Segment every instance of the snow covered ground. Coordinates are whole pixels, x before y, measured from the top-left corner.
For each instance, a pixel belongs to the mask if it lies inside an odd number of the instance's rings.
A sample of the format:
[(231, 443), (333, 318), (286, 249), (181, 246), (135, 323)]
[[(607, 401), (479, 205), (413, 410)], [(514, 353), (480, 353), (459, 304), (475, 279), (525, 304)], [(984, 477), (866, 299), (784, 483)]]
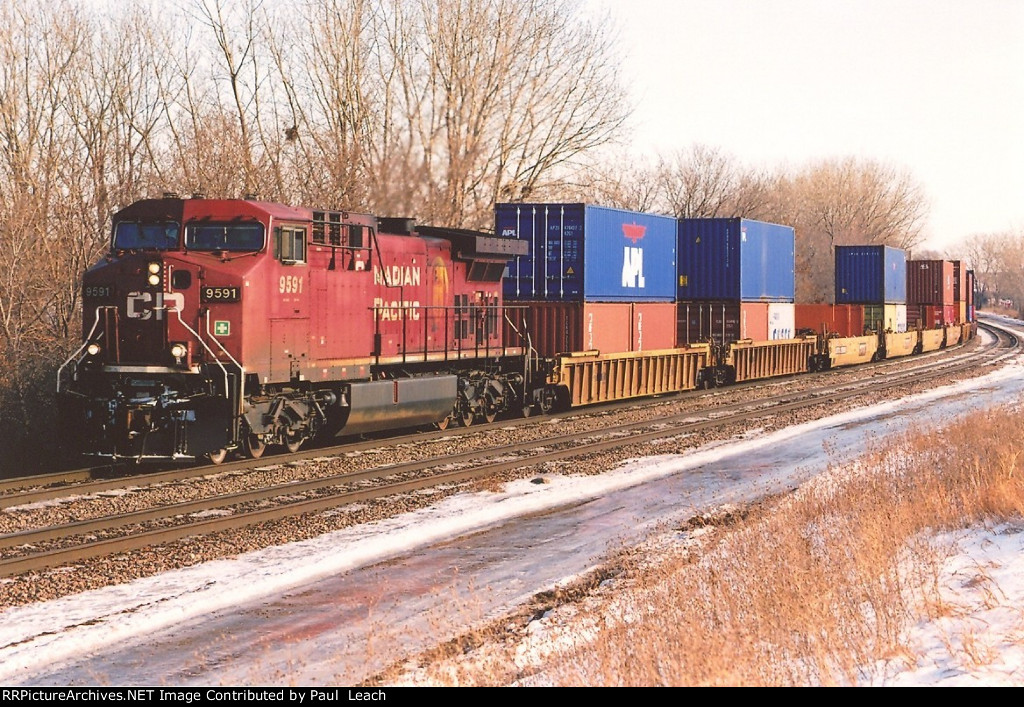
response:
[[(234, 648), (230, 661), (203, 656), (204, 669), (176, 665), (191, 627), (210, 625), (244, 606), (258, 606), (266, 617), (279, 597), (354, 573), (360, 568), (402, 565), (415, 571), (417, 554), (454, 538), (476, 536), (528, 514), (538, 520), (560, 508), (584, 505), (588, 498), (624, 504), (627, 492), (686, 476), (705, 484), (690, 505), (725, 502), (741, 480), (767, 493), (791, 486), (824, 469), (823, 456), (796, 457), (784, 445), (799, 438), (801, 449), (820, 449), (825, 439), (835, 455), (838, 438), (848, 434), (850, 459), (867, 433), (877, 435), (935, 416), (936, 423), (971, 411), (1020, 400), (1024, 391), (1024, 367), (1017, 361), (986, 376), (900, 401), (881, 404), (784, 430), (717, 445), (697, 453), (640, 459), (604, 476), (580, 478), (552, 476), (549, 483), (516, 482), (501, 492), (452, 497), (431, 508), (377, 523), (56, 600), (9, 609), (0, 614), (0, 685), (136, 685), (343, 684), (357, 679), (334, 664), (303, 660), (299, 671), (264, 653), (255, 658)], [(959, 608), (945, 620), (920, 624), (909, 641), (918, 663), (882, 663), (867, 685), (1024, 685), (1024, 536), (1019, 527), (975, 528), (955, 535), (959, 553), (951, 557), (942, 580), (950, 602)], [(500, 611), (536, 592), (536, 586), (519, 576), (487, 611)], [(559, 549), (513, 566), (516, 574), (561, 570), (549, 560), (568, 553)], [(590, 553), (574, 571), (583, 571), (606, 544), (585, 545), (586, 539), (575, 538), (579, 554)], [(333, 592), (351, 598), (353, 605), (334, 607), (340, 612), (366, 608), (358, 592)], [(667, 516), (653, 514), (633, 523), (636, 530), (662, 522)], [(496, 587), (506, 579), (482, 574), (476, 586)], [(159, 635), (167, 648), (140, 658)], [(547, 526), (526, 542), (539, 543), (553, 534)], [(393, 586), (413, 575), (387, 575)], [(289, 654), (293, 663), (301, 645), (295, 638)], [(561, 579), (554, 575), (537, 580), (547, 587)], [(761, 460), (756, 470), (748, 469), (752, 457)], [(380, 613), (376, 620), (390, 622), (390, 614)], [(223, 634), (238, 624), (224, 623)], [(597, 531), (599, 522), (584, 526)], [(608, 534), (623, 536), (619, 527)], [(272, 663), (273, 675), (262, 669)], [(579, 534), (577, 527), (562, 534)]]

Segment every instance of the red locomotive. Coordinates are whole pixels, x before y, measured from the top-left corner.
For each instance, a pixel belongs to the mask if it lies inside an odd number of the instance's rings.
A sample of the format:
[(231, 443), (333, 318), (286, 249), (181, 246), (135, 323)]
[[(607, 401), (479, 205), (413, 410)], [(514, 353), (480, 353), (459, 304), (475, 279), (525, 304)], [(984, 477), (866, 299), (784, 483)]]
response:
[(205, 455), (218, 462), (236, 448), (256, 458), (272, 443), (294, 450), (315, 435), (347, 435), (382, 429), (494, 418), (500, 411), (525, 407), (524, 350), (503, 346), (501, 278), (509, 258), (525, 253), (527, 243), (464, 230), (417, 227), (407, 219), (385, 219), (339, 211), (316, 211), (251, 200), (182, 199), (171, 195), (133, 204), (114, 215), (110, 253), (83, 276), (83, 345), (58, 372), (58, 397), (63, 426), (85, 452), (114, 460), (190, 460)]

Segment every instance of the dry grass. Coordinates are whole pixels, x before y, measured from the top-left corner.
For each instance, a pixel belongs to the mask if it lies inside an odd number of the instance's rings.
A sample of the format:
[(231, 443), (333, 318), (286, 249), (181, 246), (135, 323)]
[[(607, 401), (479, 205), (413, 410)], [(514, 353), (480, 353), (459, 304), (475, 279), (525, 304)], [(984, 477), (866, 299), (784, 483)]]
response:
[[(559, 623), (546, 625), (542, 638), (511, 627), (536, 626), (539, 615), (512, 617), (487, 642), (479, 636), (469, 645), (453, 645), (458, 661), (440, 651), (419, 674), (419, 684), (474, 685), (530, 684), (567, 685), (773, 686), (854, 684), (866, 677), (859, 672), (879, 660), (913, 662), (904, 643), (906, 631), (923, 604), (932, 618), (953, 615), (956, 609), (941, 598), (939, 581), (941, 565), (949, 551), (929, 541), (934, 532), (1024, 515), (1024, 461), (1018, 441), (1024, 414), (997, 410), (939, 430), (922, 430), (878, 443), (853, 466), (834, 470), (798, 491), (710, 523), (679, 528), (670, 545), (655, 554), (632, 553), (621, 558), (615, 576), (606, 575), (561, 598)], [(967, 660), (990, 660), (985, 646), (966, 633), (955, 638)], [(976, 582), (987, 582), (986, 567), (976, 568)]]

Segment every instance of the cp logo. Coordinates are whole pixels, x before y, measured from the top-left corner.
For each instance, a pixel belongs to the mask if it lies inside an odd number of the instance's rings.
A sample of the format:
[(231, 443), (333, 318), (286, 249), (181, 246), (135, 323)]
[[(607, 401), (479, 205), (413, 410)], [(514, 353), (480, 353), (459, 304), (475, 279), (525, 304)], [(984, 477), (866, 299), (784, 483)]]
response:
[(159, 293), (139, 292), (132, 292), (127, 295), (127, 318), (146, 320), (153, 318), (161, 321), (164, 317), (164, 311), (175, 312), (183, 310), (184, 298), (181, 293)]

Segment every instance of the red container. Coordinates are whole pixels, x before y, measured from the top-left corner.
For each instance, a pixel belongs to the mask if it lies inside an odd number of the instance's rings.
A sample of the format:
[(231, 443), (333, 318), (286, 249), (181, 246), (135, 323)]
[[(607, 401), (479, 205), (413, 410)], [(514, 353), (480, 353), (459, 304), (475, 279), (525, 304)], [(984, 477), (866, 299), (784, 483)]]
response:
[(817, 334), (826, 336), (833, 334), (843, 337), (863, 336), (864, 332), (864, 311), (862, 305), (838, 304), (795, 304), (795, 325), (798, 332), (802, 330), (810, 330)]
[(769, 303), (759, 303), (742, 302), (740, 310), (741, 317), (740, 324), (740, 338), (756, 341), (769, 341)]
[[(540, 356), (549, 357), (557, 354), (596, 350), (603, 354), (669, 349), (674, 347), (674, 329), (675, 307), (674, 303), (603, 303), (546, 301), (507, 303), (506, 309), (518, 329), (524, 334), (528, 333), (533, 347)], [(506, 324), (505, 341), (519, 345), (521, 338)]]
[(920, 329), (924, 330), (935, 329), (954, 324), (959, 323), (958, 304), (940, 305), (907, 305), (907, 328), (911, 331)]
[(960, 307), (958, 304), (950, 304), (942, 307), (943, 315), (943, 324), (947, 326), (954, 324), (962, 324), (962, 318), (959, 311)]
[(631, 321), (631, 351), (650, 351), (675, 348), (676, 310), (676, 303), (650, 302), (637, 302), (632, 304)]
[(946, 305), (954, 303), (954, 266), (952, 261), (940, 260), (909, 260), (907, 264), (907, 305)]
[(677, 345), (681, 347), (706, 342), (710, 340), (717, 344), (725, 344), (744, 339), (759, 341), (769, 341), (769, 304), (731, 301), (708, 302), (694, 301), (677, 303)]

